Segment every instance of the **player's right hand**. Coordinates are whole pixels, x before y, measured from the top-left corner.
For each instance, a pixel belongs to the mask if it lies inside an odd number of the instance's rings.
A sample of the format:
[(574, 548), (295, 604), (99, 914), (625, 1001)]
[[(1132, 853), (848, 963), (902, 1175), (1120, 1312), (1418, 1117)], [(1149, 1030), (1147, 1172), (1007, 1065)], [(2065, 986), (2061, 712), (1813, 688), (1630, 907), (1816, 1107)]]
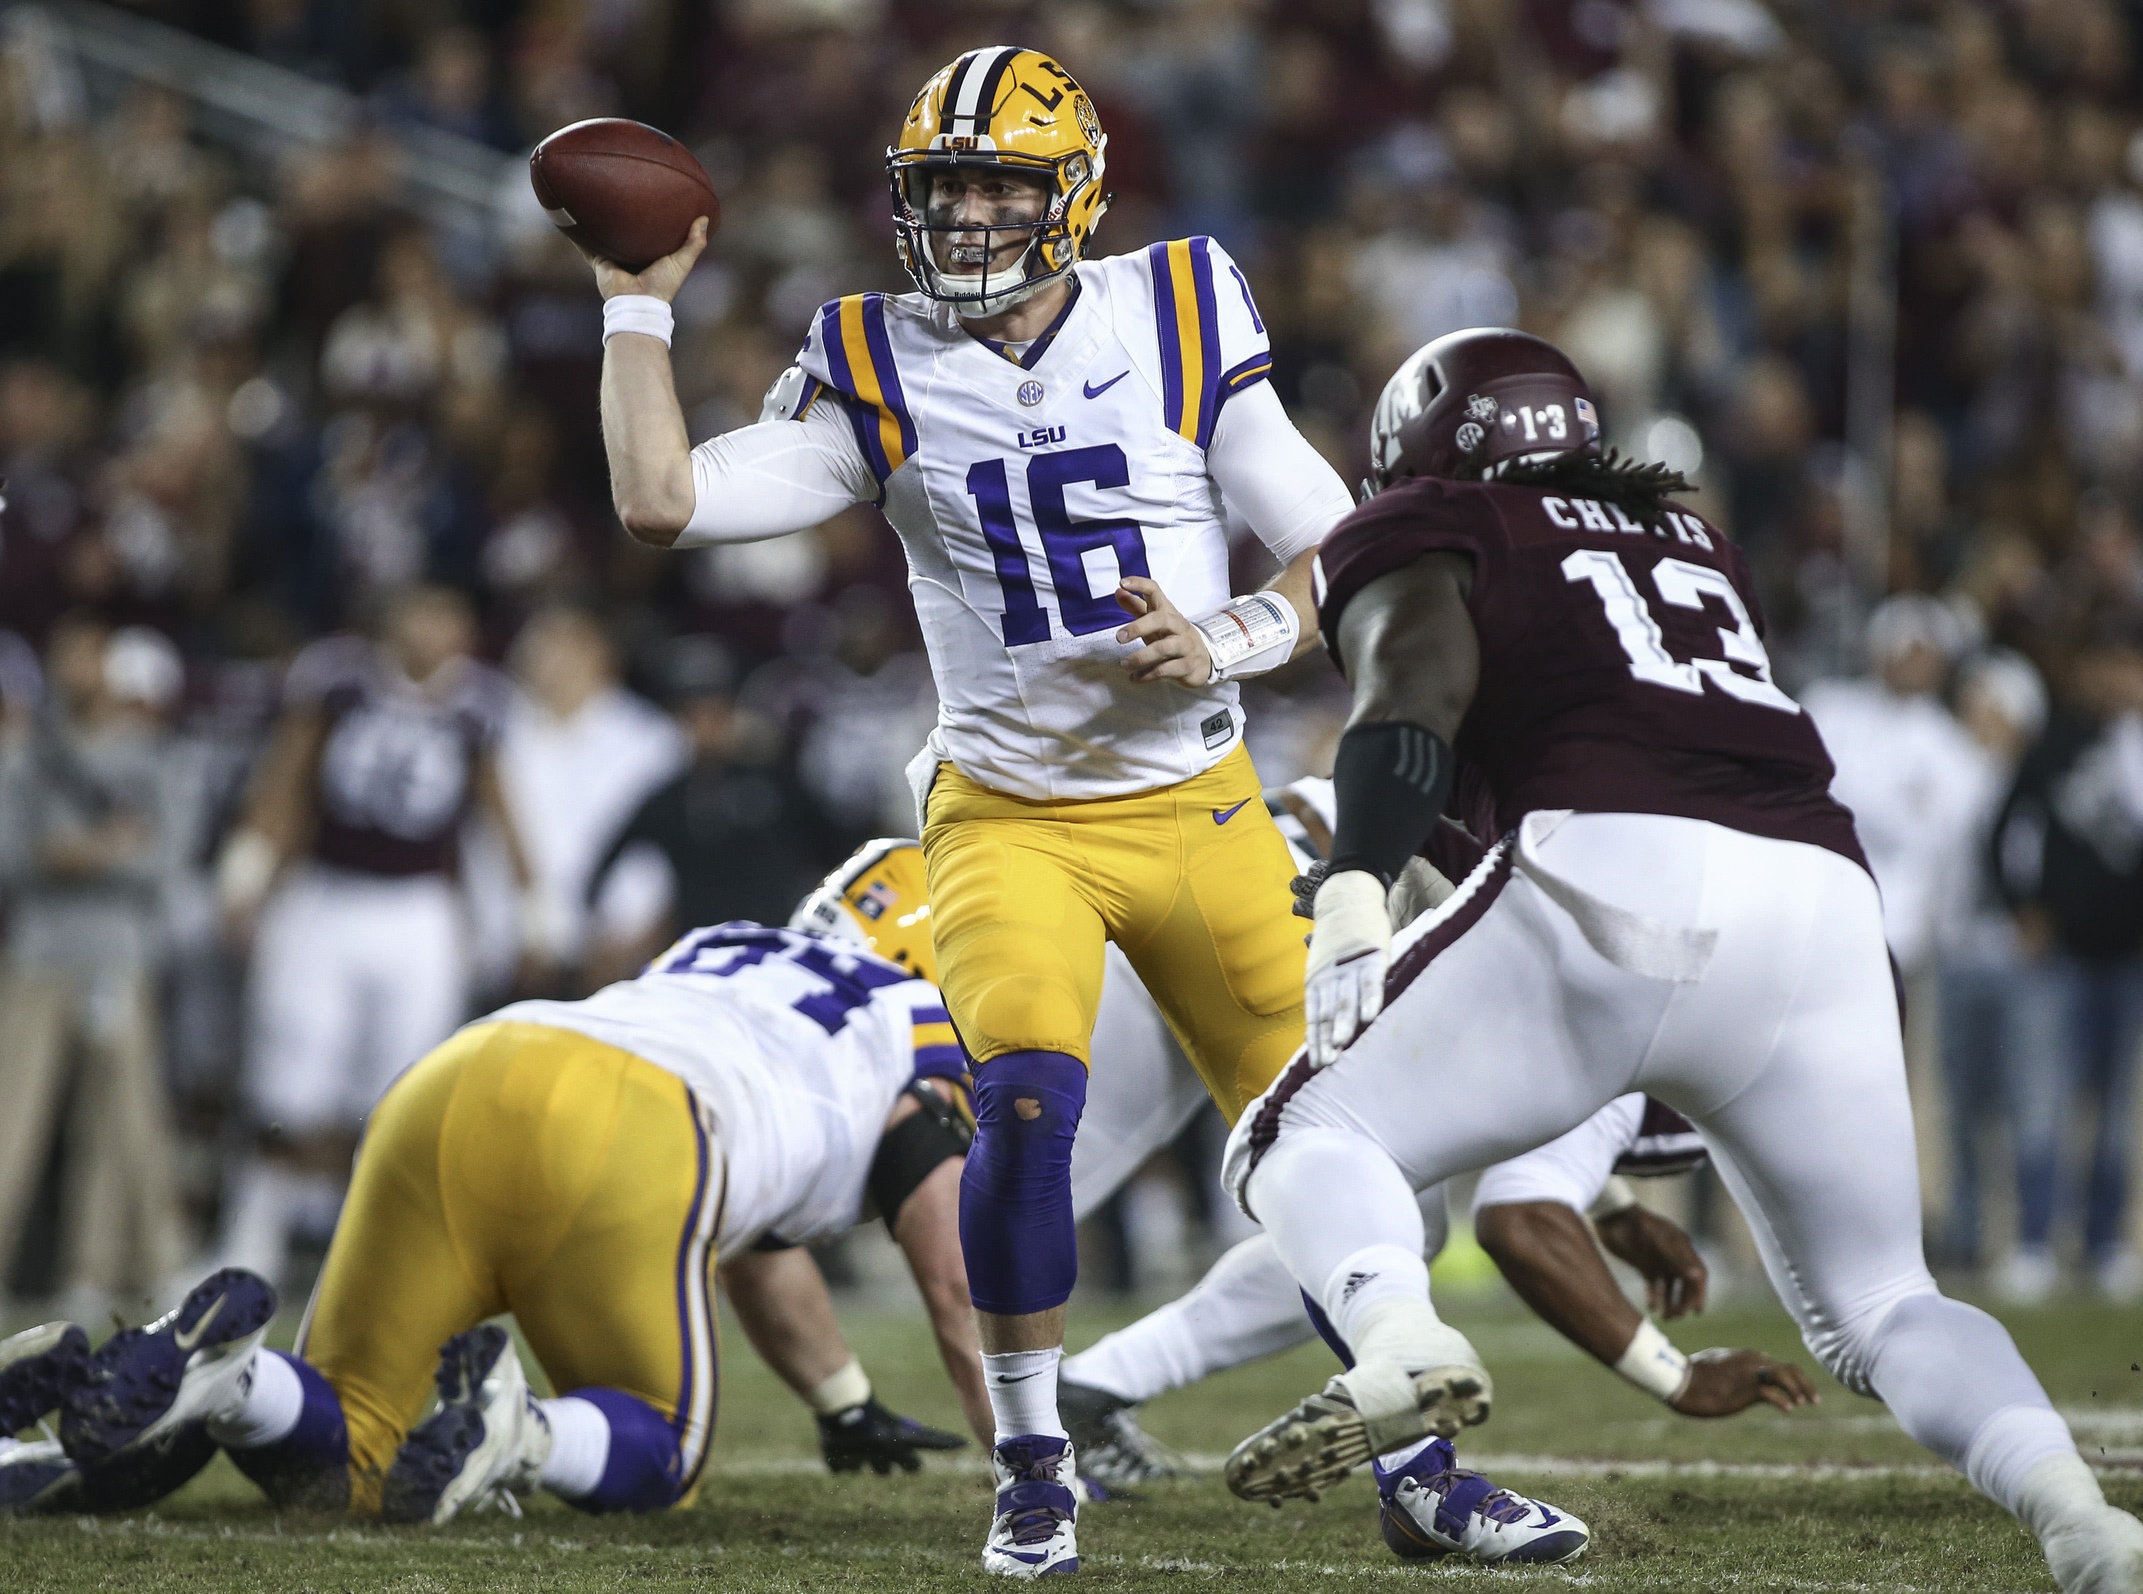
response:
[(1336, 1060), (1341, 1050), (1381, 1011), (1392, 931), (1386, 905), (1386, 889), (1374, 875), (1359, 869), (1330, 874), (1316, 890), (1305, 984), (1306, 1043), (1311, 1066), (1321, 1068)]
[(857, 1472), (867, 1466), (881, 1476), (888, 1475), (895, 1466), (911, 1474), (921, 1468), (920, 1452), (962, 1449), (967, 1441), (956, 1435), (935, 1429), (893, 1412), (872, 1396), (859, 1404), (816, 1418), (822, 1454), (830, 1470), (836, 1473)]
[(669, 302), (673, 300), (706, 246), (709, 234), (707, 218), (701, 217), (694, 222), (685, 244), (671, 254), (655, 261), (638, 274), (630, 273), (614, 262), (583, 249), (581, 251), (593, 269), (603, 299), (626, 295), (647, 295)]
[(1676, 1411), (1699, 1418), (1733, 1415), (1761, 1401), (1783, 1411), (1821, 1401), (1807, 1373), (1795, 1364), (1779, 1361), (1753, 1349), (1712, 1348), (1691, 1355), (1688, 1386), (1670, 1403)]

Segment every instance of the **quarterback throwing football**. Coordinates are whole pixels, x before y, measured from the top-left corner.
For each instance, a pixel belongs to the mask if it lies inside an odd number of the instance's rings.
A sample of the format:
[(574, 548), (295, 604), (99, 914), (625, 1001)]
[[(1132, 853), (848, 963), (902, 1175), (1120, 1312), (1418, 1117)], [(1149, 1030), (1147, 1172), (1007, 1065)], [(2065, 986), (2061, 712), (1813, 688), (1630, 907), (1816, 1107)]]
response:
[[(962, 1189), (962, 1237), (995, 1415), (998, 1497), (984, 1567), (1018, 1578), (1076, 1569), (1074, 1465), (1055, 1396), (1064, 1304), (1077, 1271), (1069, 1174), (1108, 942), (1118, 945), (1156, 998), (1209, 1091), (1231, 1120), (1278, 1075), (1300, 1038), (1303, 946), (1289, 915), (1290, 860), (1243, 745), (1236, 681), (1283, 663), (1314, 639), (1308, 569), (1321, 537), (1350, 507), (1344, 484), (1290, 424), (1270, 386), (1267, 334), (1242, 274), (1212, 239), (1184, 238), (1111, 259), (1082, 258), (1105, 207), (1105, 140), (1092, 102), (1064, 68), (1038, 52), (1005, 46), (964, 53), (924, 85), (887, 156), (900, 254), (917, 292), (850, 296), (822, 307), (760, 421), (690, 449), (667, 358), (671, 299), (705, 243), (705, 230), (636, 277), (596, 259), (606, 306), (603, 418), (618, 514), (639, 539), (677, 547), (769, 537), (814, 526), (854, 502), (879, 502), (902, 538), (942, 709), (918, 776), (942, 989), (976, 1065), (977, 1135)], [(1230, 512), (1246, 522), (1284, 568), (1267, 591), (1230, 597), (1225, 523)]]

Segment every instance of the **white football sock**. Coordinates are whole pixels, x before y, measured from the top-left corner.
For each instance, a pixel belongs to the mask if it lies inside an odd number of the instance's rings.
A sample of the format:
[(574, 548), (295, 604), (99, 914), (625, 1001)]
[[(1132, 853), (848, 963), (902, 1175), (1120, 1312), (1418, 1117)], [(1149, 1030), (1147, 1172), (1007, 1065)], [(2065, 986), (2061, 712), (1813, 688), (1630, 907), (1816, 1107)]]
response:
[(1061, 1378), (1104, 1390), (1124, 1400), (1141, 1403), (1220, 1371), (1291, 1348), (1314, 1336), (1298, 1287), (1268, 1237), (1258, 1234), (1225, 1252), (1190, 1292), (1063, 1362)]
[(985, 1379), (995, 1421), (997, 1443), (1019, 1436), (1069, 1437), (1057, 1411), (1057, 1376), (1063, 1353), (1060, 1347), (1041, 1350), (982, 1355)]
[[(1352, 1314), (1371, 1301), (1400, 1293), (1426, 1298), (1425, 1229), (1415, 1192), (1386, 1151), (1369, 1137), (1356, 1131), (1317, 1126), (1283, 1133), (1250, 1176), (1247, 1193), (1252, 1210), (1264, 1224), (1288, 1270), (1316, 1299), (1359, 1359), (1369, 1354), (1350, 1325)], [(1365, 1271), (1367, 1276), (1350, 1288), (1350, 1271)]]
[(608, 1420), (599, 1407), (584, 1399), (570, 1396), (536, 1401), (550, 1428), (552, 1443), (550, 1453), (542, 1467), (539, 1483), (568, 1500), (582, 1498), (598, 1488), (606, 1468), (611, 1436)]
[(218, 1444), (230, 1449), (252, 1449), (280, 1443), (297, 1427), (303, 1411), (304, 1393), (299, 1374), (283, 1357), (263, 1348), (254, 1351), (248, 1373), (238, 1382), (230, 1409), (208, 1414), (207, 1432)]

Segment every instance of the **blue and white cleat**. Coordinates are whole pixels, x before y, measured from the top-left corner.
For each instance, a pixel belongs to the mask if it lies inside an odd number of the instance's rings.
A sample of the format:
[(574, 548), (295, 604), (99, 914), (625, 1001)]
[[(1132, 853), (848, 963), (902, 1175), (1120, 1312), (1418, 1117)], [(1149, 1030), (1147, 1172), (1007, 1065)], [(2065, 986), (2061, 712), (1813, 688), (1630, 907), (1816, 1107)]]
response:
[(551, 1427), (534, 1401), (509, 1333), (497, 1324), (483, 1324), (446, 1342), (435, 1377), (441, 1408), (412, 1431), (398, 1452), (382, 1486), (382, 1515), (388, 1522), (445, 1524), (463, 1510), (498, 1505), (516, 1517), (522, 1513), (514, 1491), (535, 1488), (552, 1448)]
[(80, 1500), (81, 1472), (66, 1455), (58, 1440), (21, 1441), (0, 1436), (0, 1515), (71, 1509)]
[(1577, 1558), (1589, 1545), (1589, 1530), (1583, 1521), (1536, 1500), (1500, 1488), (1478, 1473), (1458, 1469), (1450, 1442), (1439, 1439), (1425, 1445), (1402, 1465), (1389, 1470), (1373, 1462), (1380, 1500), (1380, 1531), (1387, 1545), (1403, 1559), (1435, 1559), (1458, 1553), (1486, 1565), (1557, 1565)]
[(20, 1332), (0, 1341), (0, 1439), (8, 1438), (38, 1422), (61, 1405), (86, 1374), (91, 1354), (86, 1332), (71, 1322), (53, 1322)]
[(87, 1469), (127, 1453), (161, 1444), (190, 1423), (216, 1416), (237, 1404), (248, 1386), (254, 1358), (277, 1309), (276, 1291), (260, 1276), (240, 1269), (222, 1269), (197, 1286), (177, 1309), (146, 1327), (120, 1330), (91, 1356), (85, 1376), (63, 1402), (59, 1436), (69, 1457)]
[(983, 1570), (988, 1574), (1023, 1579), (1077, 1572), (1079, 1565), (1075, 1534), (1079, 1484), (1071, 1441), (1059, 1437), (1021, 1436), (1000, 1442), (991, 1451), (996, 1484), (993, 1523), (982, 1557)]

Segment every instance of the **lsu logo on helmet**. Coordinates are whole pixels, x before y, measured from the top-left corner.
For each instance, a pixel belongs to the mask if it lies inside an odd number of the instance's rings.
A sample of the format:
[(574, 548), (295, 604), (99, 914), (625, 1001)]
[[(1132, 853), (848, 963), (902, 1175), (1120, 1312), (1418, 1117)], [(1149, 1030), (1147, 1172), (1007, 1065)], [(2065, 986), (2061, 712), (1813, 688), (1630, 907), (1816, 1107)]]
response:
[(920, 843), (902, 838), (883, 838), (867, 842), (831, 873), (793, 913), (789, 928), (811, 931), (858, 945), (934, 984), (936, 972), (926, 874)]
[[(996, 314), (1071, 270), (1108, 205), (1103, 183), (1107, 140), (1089, 96), (1060, 64), (1035, 49), (994, 45), (968, 52), (941, 69), (918, 94), (887, 159), (900, 261), (926, 297), (981, 315)], [(991, 166), (1033, 175), (1046, 184), (1049, 194), (1040, 222), (988, 229), (929, 221), (930, 176), (934, 170)], [(969, 274), (952, 271), (933, 244), (933, 234), (1028, 232), (1029, 245), (1015, 266)]]

